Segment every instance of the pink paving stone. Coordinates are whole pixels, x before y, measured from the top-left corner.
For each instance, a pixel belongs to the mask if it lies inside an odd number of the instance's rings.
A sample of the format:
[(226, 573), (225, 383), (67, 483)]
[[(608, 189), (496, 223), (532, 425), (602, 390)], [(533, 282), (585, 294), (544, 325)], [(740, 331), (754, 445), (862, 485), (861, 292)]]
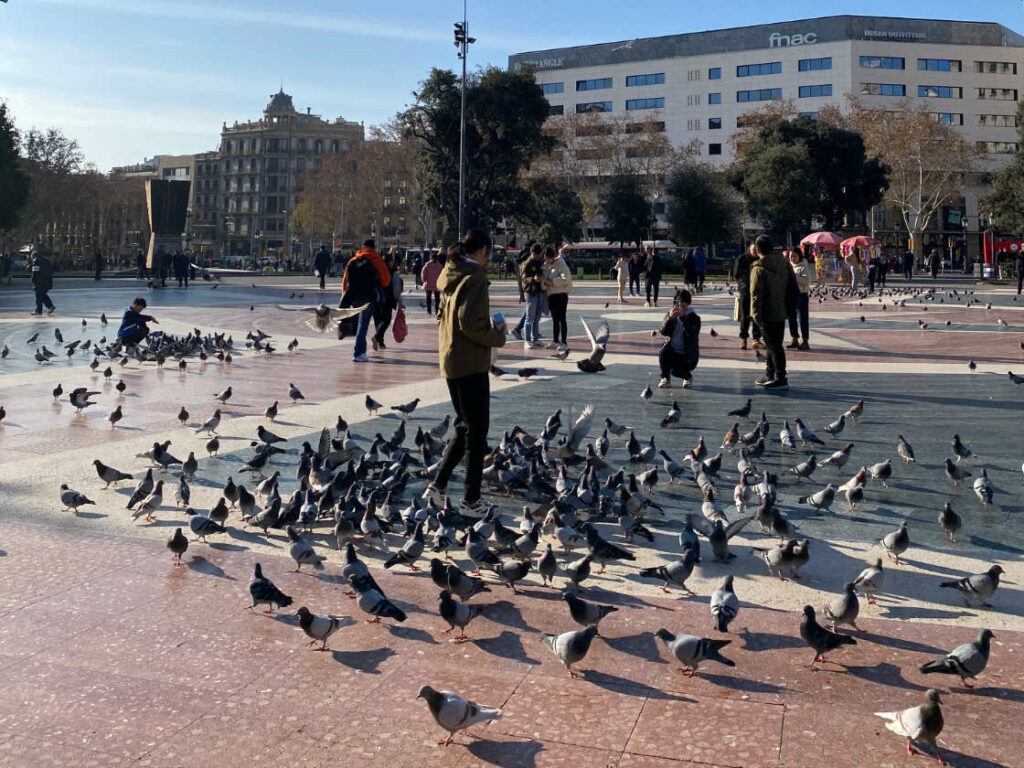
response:
[(617, 768), (725, 768), (725, 767), (702, 762), (700, 763), (676, 760), (645, 755), (641, 755), (630, 753), (624, 753), (618, 763)]
[(594, 749), (550, 741), (542, 742), (521, 738), (488, 734), (488, 738), (469, 741), (464, 747), (465, 757), (453, 764), (459, 768), (486, 768), (497, 765), (505, 768), (611, 768), (622, 765), (619, 752)]
[(65, 768), (125, 768), (134, 764), (131, 759), (87, 749), (79, 745), (68, 746), (48, 739), (36, 739), (19, 735), (1, 734), (0, 739), (0, 766), (9, 766), (13, 768), (51, 768), (57, 764)]

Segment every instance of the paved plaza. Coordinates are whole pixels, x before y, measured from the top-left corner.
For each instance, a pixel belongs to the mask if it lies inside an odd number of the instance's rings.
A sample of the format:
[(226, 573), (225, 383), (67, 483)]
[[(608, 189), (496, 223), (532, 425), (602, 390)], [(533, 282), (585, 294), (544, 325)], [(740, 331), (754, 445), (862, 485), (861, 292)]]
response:
[[(241, 471), (260, 424), (288, 439), (267, 470), (279, 469), (282, 498), (294, 492), (300, 447), (342, 416), (361, 446), (393, 434), (401, 419), (386, 407), (372, 417), (363, 406), (367, 392), (386, 406), (422, 400), (408, 423), (409, 439), (450, 413), (447, 388), (438, 377), (436, 325), (421, 308), (422, 294), (406, 291), (410, 336), (361, 364), (351, 363), (351, 341), (311, 332), (303, 314), (278, 308), (337, 301), (337, 291), (318, 292), (313, 279), (299, 275), (151, 290), (134, 280), (57, 279), (54, 316), (32, 317), (29, 285), (0, 286), (0, 405), (7, 411), (0, 432), (0, 766), (560, 766), (787, 768), (926, 765), (873, 714), (921, 704), (928, 687), (943, 690), (942, 756), (960, 768), (1022, 765), (1024, 703), (1024, 474), (1024, 392), (1005, 374), (1024, 373), (1024, 304), (1009, 289), (964, 282), (890, 281), (890, 289), (934, 289), (934, 294), (811, 300), (811, 351), (791, 351), (788, 392), (758, 392), (755, 351), (739, 351), (730, 293), (718, 283), (694, 301), (704, 323), (694, 389), (658, 390), (656, 330), (672, 296), (664, 285), (660, 308), (645, 308), (641, 298), (617, 306), (611, 283), (581, 282), (569, 299), (570, 359), (510, 340), (496, 363), (509, 374), (492, 380), (491, 444), (515, 424), (536, 435), (551, 412), (562, 408), (563, 431), (588, 403), (597, 411), (589, 443), (609, 417), (681, 463), (702, 436), (713, 456), (746, 398), (772, 425), (760, 469), (779, 474), (779, 506), (812, 551), (801, 581), (774, 579), (751, 550), (777, 543), (752, 523), (729, 542), (736, 559), (716, 564), (706, 540), (688, 588), (666, 595), (637, 569), (678, 559), (685, 514), (701, 515), (701, 497), (693, 482), (669, 485), (664, 474), (652, 495), (666, 513), (647, 517), (655, 541), (625, 543), (615, 519), (595, 519), (602, 536), (636, 554), (584, 582), (583, 598), (619, 608), (606, 618), (575, 680), (538, 638), (576, 628), (560, 595), (532, 572), (514, 594), (491, 576), (465, 644), (449, 643), (428, 572), (379, 568), (386, 556), (360, 548), (377, 581), (409, 618), (372, 625), (345, 593), (341, 557), (326, 519), (308, 537), (327, 559), (324, 571), (295, 573), (284, 530), (266, 536), (231, 513), (228, 533), (190, 544), (181, 568), (173, 567), (165, 540), (188, 519), (174, 503), (174, 471), (153, 522), (135, 519), (124, 505), (149, 463), (139, 455), (166, 439), (179, 459), (194, 451), (199, 461), (189, 505), (204, 513), (216, 503), (228, 479), (255, 486)], [(113, 339), (121, 313), (140, 294), (167, 334), (229, 332), (236, 347), (231, 364), (194, 358), (144, 364), (64, 354), (65, 341)], [(799, 637), (800, 608), (821, 608), (883, 552), (877, 541), (907, 520), (912, 542), (900, 566), (886, 564), (887, 582), (875, 606), (862, 600), (855, 645), (834, 652), (819, 672), (807, 668), (813, 653)], [(501, 718), (460, 733), (449, 747), (417, 692), (425, 683), (504, 710)], [(989, 665), (968, 690), (955, 678), (919, 673), (920, 664), (976, 637), (982, 627), (995, 632)], [(684, 676), (655, 633), (660, 629), (732, 640), (723, 652), (736, 666), (705, 663), (694, 678)], [(841, 493), (829, 513), (819, 514), (798, 499), (888, 458), (894, 463), (888, 487), (869, 481), (863, 502), (851, 511)], [(969, 607), (941, 583), (995, 565), (1006, 571), (990, 608)], [(273, 615), (247, 611), (248, 584), (255, 562), (295, 603)], [(294, 614), (297, 607), (348, 617), (324, 653), (312, 652)], [(588, 352), (580, 317), (612, 328), (605, 373), (585, 375), (574, 364)], [(742, 607), (727, 636), (712, 630), (708, 598), (730, 573)], [(853, 442), (849, 464), (799, 480), (787, 470), (815, 451), (819, 460)], [(219, 455), (209, 458), (197, 428), (219, 404), (212, 396), (230, 386), (235, 394), (222, 408)], [(971, 450), (966, 480), (954, 489), (942, 470), (955, 432)], [(782, 450), (778, 430), (798, 418), (826, 442), (825, 447)], [(492, 309), (512, 319), (522, 309), (512, 283), (492, 285)], [(737, 457), (725, 452), (718, 487), (731, 520)], [(865, 415), (834, 439), (823, 428), (860, 399)], [(936, 518), (947, 501), (964, 521), (954, 543), (948, 543)], [(135, 477), (105, 491), (92, 464), (96, 458)], [(61, 509), (61, 482), (96, 501), (76, 514)], [(516, 529), (524, 500), (486, 493)], [(77, 415), (66, 393), (83, 386), (98, 392), (96, 405)], [(971, 486), (984, 467), (995, 489), (993, 505), (980, 505)], [(271, 355), (245, 348), (245, 336), (258, 329), (270, 335)], [(917, 461), (905, 466), (895, 452), (899, 433), (913, 445)], [(608, 462), (615, 468), (629, 461), (622, 440), (613, 440)], [(683, 411), (678, 429), (659, 426), (674, 400)], [(395, 505), (403, 509), (423, 486), (417, 479)], [(57, 356), (41, 365), (34, 354), (44, 343)], [(262, 413), (276, 399), (281, 413), (271, 425)], [(124, 417), (113, 429), (105, 417), (120, 404)], [(301, 388), (306, 400), (289, 403), (289, 382)], [(540, 369), (527, 380), (514, 374), (524, 366)], [(404, 539), (388, 536), (392, 553)]]

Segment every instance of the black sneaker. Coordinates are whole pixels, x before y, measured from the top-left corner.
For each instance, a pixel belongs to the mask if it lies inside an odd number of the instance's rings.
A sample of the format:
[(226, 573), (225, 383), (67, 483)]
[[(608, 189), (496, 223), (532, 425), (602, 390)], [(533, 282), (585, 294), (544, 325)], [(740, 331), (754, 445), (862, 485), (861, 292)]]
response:
[(788, 389), (788, 382), (786, 378), (781, 378), (770, 382), (764, 385), (764, 389)]
[(522, 335), (521, 331), (517, 328), (513, 328), (511, 332), (514, 337), (518, 340), (522, 341)]
[(764, 387), (770, 384), (775, 380), (766, 376), (763, 376), (754, 382), (756, 386)]

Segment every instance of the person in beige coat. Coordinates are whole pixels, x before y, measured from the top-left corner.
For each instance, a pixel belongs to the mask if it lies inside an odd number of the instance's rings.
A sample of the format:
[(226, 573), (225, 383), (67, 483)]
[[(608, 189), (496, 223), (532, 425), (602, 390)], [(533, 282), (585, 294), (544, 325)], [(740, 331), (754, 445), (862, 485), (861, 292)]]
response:
[[(792, 349), (809, 350), (809, 291), (811, 279), (811, 267), (799, 249), (792, 249), (787, 252), (790, 266), (795, 276), (799, 293), (789, 318), (791, 341), (787, 348)], [(802, 339), (798, 338), (798, 320)]]
[(573, 287), (573, 283), (570, 271), (563, 258), (558, 254), (553, 246), (549, 245), (544, 250), (543, 285), (547, 296), (549, 309), (552, 321), (552, 339), (559, 350), (567, 350), (567, 308), (569, 295)]

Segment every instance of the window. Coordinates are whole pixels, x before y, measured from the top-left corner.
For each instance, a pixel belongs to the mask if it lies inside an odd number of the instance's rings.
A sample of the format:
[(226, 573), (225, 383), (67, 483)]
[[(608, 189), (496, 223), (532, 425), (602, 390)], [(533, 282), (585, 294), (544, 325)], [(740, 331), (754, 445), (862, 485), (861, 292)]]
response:
[(955, 98), (957, 99), (962, 98), (962, 89), (958, 87), (942, 86), (930, 86), (918, 85), (918, 96), (924, 98), (943, 98), (950, 99)]
[(798, 116), (813, 120), (817, 119), (818, 112), (808, 111), (806, 112), (800, 112)]
[[(647, 120), (643, 122), (637, 122), (627, 123), (625, 127), (625, 134), (649, 133), (663, 133), (666, 129), (666, 125), (664, 121), (655, 121)], [(610, 129), (614, 126), (608, 126)], [(608, 133), (613, 132), (609, 130)], [(579, 132), (577, 135), (581, 135)]]
[(688, 81), (697, 81), (701, 80), (702, 70), (700, 69), (689, 69), (687, 73), (687, 77)]
[(323, 154), (323, 140), (316, 140), (314, 150), (315, 154)]
[(404, 195), (400, 195), (398, 199), (398, 205), (401, 206), (405, 206), (407, 203), (407, 199)]
[(631, 99), (626, 100), (626, 110), (657, 109), (665, 108), (665, 97), (655, 97), (653, 98)]
[(905, 59), (901, 57), (873, 56), (860, 56), (860, 67), (865, 68), (898, 69), (901, 70), (905, 69)]
[(1017, 74), (1017, 64), (1013, 62), (974, 61), (974, 73), (997, 74)]
[(301, 138), (297, 140), (297, 151), (300, 153), (307, 153), (307, 144), (306, 139), (301, 139)]
[(598, 78), (596, 79), (589, 79), (576, 81), (576, 91), (583, 91), (604, 89), (608, 89), (612, 87), (612, 78)]
[(385, 196), (383, 199), (383, 207), (386, 208), (390, 208), (392, 203), (392, 200), (390, 196)]
[(558, 94), (564, 92), (564, 82), (555, 82), (553, 83), (547, 83), (541, 84), (541, 89), (544, 94)]
[(701, 94), (687, 94), (687, 106), (701, 106)]
[(693, 119), (687, 119), (687, 130), (692, 131), (701, 129), (701, 118), (697, 118)]
[(832, 70), (832, 61), (831, 57), (823, 57), (821, 58), (801, 59), (798, 63), (798, 71), (807, 71)]
[(582, 137), (612, 135), (615, 131), (615, 126), (610, 123), (601, 121), (588, 125), (580, 125), (576, 130), (576, 136)]
[(782, 72), (781, 62), (771, 62), (751, 65), (741, 65), (736, 67), (736, 77), (742, 77), (764, 75), (778, 74)]
[(406, 218), (404, 217), (399, 217), (398, 220), (398, 228), (402, 230), (406, 229)]
[(549, 116), (560, 116), (564, 114), (564, 105), (549, 105)]
[(977, 98), (982, 99), (1012, 101), (1018, 101), (1018, 91), (1015, 89), (979, 88), (977, 91)]
[(721, 67), (715, 67), (708, 70), (708, 80), (714, 80), (721, 79)]
[(1019, 149), (1019, 144), (1015, 142), (999, 141), (980, 141), (976, 143), (979, 150), (989, 153), (1002, 154), (1009, 154), (1016, 153)]
[(332, 140), (331, 143), (331, 152), (336, 154), (339, 150), (339, 142), (336, 140)]
[(277, 172), (280, 170), (278, 158), (268, 158), (266, 162), (266, 170), (269, 172)]
[(768, 89), (760, 89), (737, 91), (737, 102), (745, 102), (774, 100), (782, 98), (782, 92), (781, 88), (772, 88)]
[(708, 104), (713, 105), (722, 104), (721, 96), (721, 92), (715, 93), (708, 93)]
[(708, 118), (708, 130), (717, 130), (722, 128), (722, 122), (720, 117), (715, 117), (711, 118)]
[(1017, 119), (1015, 115), (1003, 114), (977, 114), (976, 121), (978, 125), (990, 127), (1017, 127)]
[(931, 113), (932, 118), (938, 123), (946, 125), (963, 125), (963, 114), (959, 113), (948, 113), (940, 112), (938, 113)]
[(612, 101), (598, 101), (596, 102), (588, 102), (576, 104), (576, 113), (601, 112), (612, 112)]
[(722, 143), (710, 143), (708, 146), (708, 151), (709, 155), (722, 155)]
[(906, 95), (906, 86), (902, 84), (870, 83), (861, 83), (859, 92), (863, 95), (895, 96), (902, 97)]
[(924, 71), (960, 72), (962, 68), (962, 63), (960, 60), (919, 58), (917, 61), (917, 70)]
[(305, 158), (297, 158), (296, 163), (296, 173), (303, 173), (306, 169), (305, 162)]
[(626, 87), (653, 85), (665, 84), (665, 77), (664, 73), (656, 73), (654, 74), (647, 74), (626, 76)]
[(827, 97), (832, 95), (832, 84), (823, 84), (819, 85), (800, 86), (798, 92), (799, 98), (818, 97)]

